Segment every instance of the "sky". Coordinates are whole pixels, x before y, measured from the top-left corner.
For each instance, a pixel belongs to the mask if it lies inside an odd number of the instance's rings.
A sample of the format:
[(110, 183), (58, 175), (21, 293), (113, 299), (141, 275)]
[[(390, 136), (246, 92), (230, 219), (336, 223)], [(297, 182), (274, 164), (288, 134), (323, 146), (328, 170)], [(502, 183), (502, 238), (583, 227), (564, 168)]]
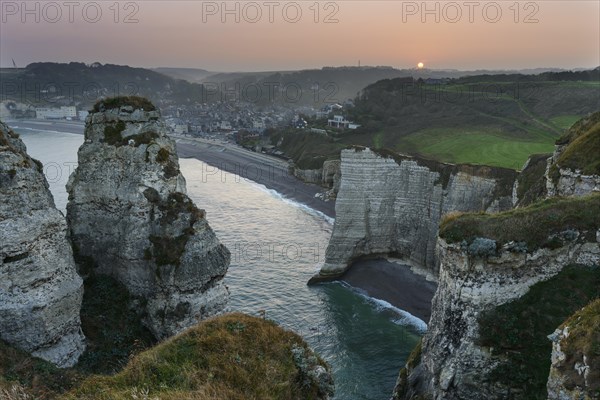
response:
[(574, 68), (592, 68), (600, 65), (600, 0), (487, 1), (377, 1), (355, 0), (329, 1), (280, 1), (270, 0), (230, 2), (212, 1), (65, 1), (0, 1), (0, 67), (12, 67), (12, 59), (20, 68), (37, 61), (68, 62), (72, 61), (109, 63), (145, 67), (186, 67), (220, 71), (292, 70), (347, 65), (381, 65), (411, 69), (421, 62), (431, 69), (517, 69), (543, 67)]

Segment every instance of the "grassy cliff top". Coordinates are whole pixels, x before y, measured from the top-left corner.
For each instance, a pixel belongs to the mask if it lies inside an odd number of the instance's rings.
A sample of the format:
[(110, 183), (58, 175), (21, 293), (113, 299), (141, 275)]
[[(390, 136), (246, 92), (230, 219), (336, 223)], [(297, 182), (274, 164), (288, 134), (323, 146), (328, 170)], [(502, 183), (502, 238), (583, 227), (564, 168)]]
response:
[[(270, 321), (241, 314), (229, 314), (204, 321), (195, 327), (134, 357), (121, 372), (113, 376), (92, 376), (76, 389), (65, 395), (62, 399), (116, 399), (131, 398), (133, 392), (151, 399), (232, 399), (266, 399), (297, 400), (319, 399), (319, 389), (313, 381), (299, 370), (297, 357), (298, 349), (305, 350), (306, 346), (299, 336), (283, 329)], [(324, 362), (313, 356), (312, 363), (324, 366)], [(309, 355), (307, 364), (312, 364)]]
[(569, 168), (573, 170), (581, 170), (583, 174), (588, 175), (595, 174), (600, 176), (600, 111), (580, 120), (571, 127), (556, 143), (560, 145), (568, 145), (562, 153), (557, 161), (559, 168)]
[(587, 389), (591, 393), (600, 394), (600, 299), (597, 299), (582, 309), (577, 312), (564, 323), (562, 327), (569, 326), (568, 336), (561, 341), (561, 350), (566, 354), (565, 371), (580, 387), (584, 383), (582, 377), (573, 370), (572, 366), (577, 362), (582, 362), (584, 355), (586, 358), (586, 362), (590, 367), (589, 371), (590, 375), (587, 380), (591, 385)]
[(549, 239), (551, 235), (570, 230), (587, 231), (590, 236), (595, 238), (595, 232), (600, 226), (600, 194), (595, 194), (584, 197), (574, 198), (553, 198), (540, 201), (526, 207), (495, 214), (477, 213), (452, 214), (445, 217), (440, 224), (439, 236), (453, 244), (465, 240), (469, 242), (478, 237), (493, 239), (499, 244), (511, 242), (525, 242), (530, 250), (541, 247), (560, 245)]
[(151, 101), (143, 97), (137, 96), (118, 96), (100, 100), (93, 106), (92, 112), (100, 112), (103, 108), (107, 110), (110, 109), (119, 108), (125, 106), (130, 106), (134, 109), (142, 109), (145, 111), (155, 111), (156, 108)]

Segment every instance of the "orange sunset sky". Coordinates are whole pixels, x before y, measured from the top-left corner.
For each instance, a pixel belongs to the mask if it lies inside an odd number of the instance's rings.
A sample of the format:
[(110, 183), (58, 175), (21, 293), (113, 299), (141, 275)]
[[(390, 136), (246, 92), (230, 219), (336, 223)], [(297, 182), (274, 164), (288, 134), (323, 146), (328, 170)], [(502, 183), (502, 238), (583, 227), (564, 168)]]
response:
[(26, 11), (21, 3), (1, 0), (0, 67), (12, 66), (12, 58), (20, 68), (34, 61), (74, 61), (112, 63), (148, 67), (166, 66), (203, 68), (214, 71), (282, 70), (347, 65), (387, 65), (400, 68), (410, 68), (422, 61), (428, 68), (485, 69), (533, 68), (537, 67), (592, 68), (600, 65), (600, 2), (596, 0), (576, 1), (471, 1), (444, 2), (366, 1), (349, 0), (333, 2), (300, 1), (294, 2), (263, 1), (251, 2), (153, 1), (120, 2), (108, 1), (76, 2), (69, 8), (62, 2), (28, 2)]

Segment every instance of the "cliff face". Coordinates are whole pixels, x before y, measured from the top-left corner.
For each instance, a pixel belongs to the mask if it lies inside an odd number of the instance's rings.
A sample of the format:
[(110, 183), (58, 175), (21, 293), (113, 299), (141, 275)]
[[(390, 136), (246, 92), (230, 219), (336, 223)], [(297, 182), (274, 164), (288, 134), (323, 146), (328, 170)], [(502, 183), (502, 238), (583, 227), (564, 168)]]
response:
[[(542, 249), (529, 253), (514, 252), (505, 247), (494, 257), (475, 257), (458, 244), (448, 244), (441, 238), (439, 242), (440, 258), (439, 286), (432, 303), (432, 317), (423, 341), (421, 377), (411, 377), (427, 388), (426, 392), (436, 399), (500, 399), (511, 390), (488, 378), (502, 360), (491, 355), (488, 347), (480, 345), (481, 338), (479, 318), (481, 314), (498, 306), (520, 298), (536, 283), (547, 280), (557, 274), (566, 265), (573, 263), (594, 266), (600, 261), (600, 243), (588, 243), (574, 242), (554, 250)], [(521, 389), (516, 382), (512, 391), (516, 393)]]
[(600, 206), (600, 194), (581, 198), (548, 199), (525, 208), (493, 215), (469, 214), (445, 219), (441, 226), (438, 247), (440, 266), (437, 291), (432, 302), (432, 315), (423, 341), (419, 365), (411, 365), (400, 376), (395, 398), (409, 399), (416, 394), (434, 399), (534, 399), (542, 398), (550, 367), (550, 344), (546, 336), (569, 315), (595, 297), (600, 279), (600, 215), (596, 212)]
[(112, 106), (101, 104), (86, 120), (85, 142), (78, 151), (79, 165), (70, 178), (67, 187), (69, 194), (67, 217), (71, 237), (82, 274), (107, 274), (121, 281), (138, 301), (135, 307), (144, 310), (146, 324), (158, 339), (173, 335), (205, 318), (224, 310), (228, 297), (228, 290), (221, 281), (229, 265), (230, 253), (219, 241), (206, 221), (203, 210), (199, 210), (186, 195), (185, 181), (179, 170), (175, 144), (166, 134), (166, 128), (157, 111), (146, 111), (126, 105)]
[(439, 222), (442, 215), (455, 211), (497, 211), (510, 208), (512, 204), (512, 189), (516, 173), (511, 170), (495, 168), (445, 164), (402, 156), (391, 157), (385, 154), (380, 154), (368, 149), (344, 149), (341, 154), (341, 181), (336, 203), (336, 219), (331, 239), (327, 249), (325, 263), (316, 279), (336, 277), (342, 274), (354, 260), (360, 257), (375, 254), (395, 256), (422, 267), (435, 275), (437, 271), (437, 260), (435, 246)]
[(75, 364), (85, 348), (85, 340), (81, 331), (79, 311), (81, 306), (83, 291), (82, 280), (77, 274), (71, 248), (66, 238), (67, 228), (63, 215), (56, 208), (40, 163), (27, 155), (25, 145), (6, 125), (0, 122), (0, 338), (8, 343), (62, 367), (69, 367)]

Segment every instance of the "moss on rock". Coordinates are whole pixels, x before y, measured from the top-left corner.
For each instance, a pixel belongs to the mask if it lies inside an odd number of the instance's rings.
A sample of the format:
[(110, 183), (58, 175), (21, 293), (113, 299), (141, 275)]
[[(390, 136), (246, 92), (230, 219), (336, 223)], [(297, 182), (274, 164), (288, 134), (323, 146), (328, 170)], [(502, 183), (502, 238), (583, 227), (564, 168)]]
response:
[(126, 127), (125, 122), (120, 120), (114, 125), (107, 125), (104, 129), (104, 140), (107, 144), (115, 146), (121, 146), (125, 144), (123, 139), (122, 134)]

